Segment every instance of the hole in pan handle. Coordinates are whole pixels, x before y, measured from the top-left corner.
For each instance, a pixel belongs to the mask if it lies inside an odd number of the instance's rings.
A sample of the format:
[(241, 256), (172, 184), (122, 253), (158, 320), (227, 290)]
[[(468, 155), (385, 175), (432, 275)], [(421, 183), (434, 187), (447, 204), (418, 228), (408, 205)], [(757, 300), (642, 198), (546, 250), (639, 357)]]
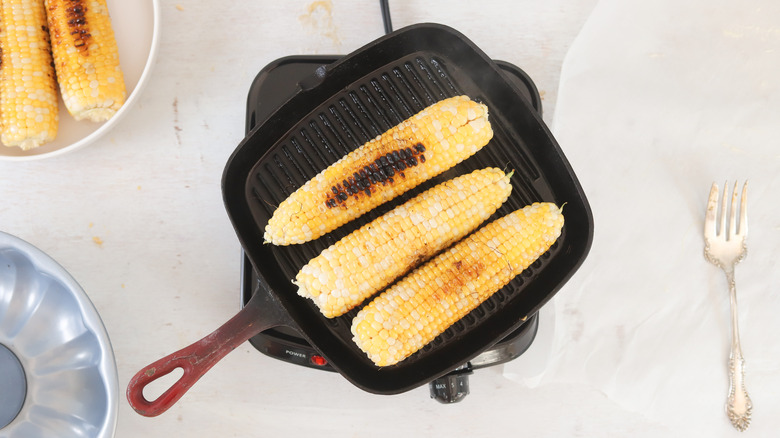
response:
[[(129, 382), (126, 394), (129, 403), (134, 410), (141, 415), (149, 417), (157, 416), (168, 410), (173, 405), (210, 369), (220, 360), (241, 344), (264, 330), (286, 324), (289, 317), (281, 310), (278, 302), (267, 293), (256, 293), (238, 313), (217, 329), (202, 339), (143, 368)], [(178, 368), (184, 369), (183, 375), (157, 398), (152, 401), (147, 400), (143, 393), (145, 386), (169, 374)]]

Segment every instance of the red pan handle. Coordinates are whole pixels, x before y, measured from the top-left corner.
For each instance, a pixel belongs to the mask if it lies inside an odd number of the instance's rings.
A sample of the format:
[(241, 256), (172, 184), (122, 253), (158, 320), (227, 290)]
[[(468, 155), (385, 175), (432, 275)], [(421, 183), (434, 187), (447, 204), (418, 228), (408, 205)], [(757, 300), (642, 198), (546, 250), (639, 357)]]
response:
[[(255, 294), (237, 314), (216, 330), (199, 341), (151, 364), (141, 370), (131, 379), (127, 389), (126, 396), (132, 408), (140, 414), (149, 417), (160, 415), (167, 410), (183, 396), (187, 390), (221, 359), (244, 342), (266, 329), (280, 325), (277, 320), (267, 321), (268, 307), (275, 308), (274, 304), (260, 299)], [(173, 385), (153, 401), (147, 400), (143, 393), (144, 388), (152, 382), (172, 372), (178, 368), (182, 368), (184, 373)]]

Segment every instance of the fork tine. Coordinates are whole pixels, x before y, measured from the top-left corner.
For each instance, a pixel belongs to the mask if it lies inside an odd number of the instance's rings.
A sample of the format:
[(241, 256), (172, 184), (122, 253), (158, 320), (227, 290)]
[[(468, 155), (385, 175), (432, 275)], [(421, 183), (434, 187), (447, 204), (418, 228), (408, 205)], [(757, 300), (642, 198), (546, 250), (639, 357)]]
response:
[(737, 232), (737, 211), (738, 189), (738, 182), (735, 181), (734, 186), (732, 193), (731, 205), (729, 211), (729, 222), (728, 235), (726, 236), (727, 240), (735, 237)]
[(739, 226), (738, 235), (746, 236), (748, 231), (747, 210), (747, 195), (748, 181), (746, 180), (743, 186), (740, 203), (740, 210), (739, 214), (740, 216), (739, 222)]
[(708, 200), (705, 218), (705, 228), (704, 230), (705, 238), (710, 239), (714, 238), (716, 234), (716, 223), (718, 198), (719, 192), (717, 184), (713, 183), (711, 187), (710, 194)]
[(728, 187), (728, 183), (729, 182), (725, 181), (723, 187), (724, 187), (723, 191), (722, 198), (720, 205), (721, 209), (720, 214), (720, 218), (718, 230), (718, 235), (727, 238), (726, 230), (728, 213), (727, 209), (728, 205), (727, 201), (729, 192)]

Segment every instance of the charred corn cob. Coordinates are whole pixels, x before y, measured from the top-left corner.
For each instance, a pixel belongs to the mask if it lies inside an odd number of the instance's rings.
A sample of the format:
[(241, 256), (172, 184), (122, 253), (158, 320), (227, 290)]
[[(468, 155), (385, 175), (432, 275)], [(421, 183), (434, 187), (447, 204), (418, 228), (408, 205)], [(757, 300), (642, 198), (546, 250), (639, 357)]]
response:
[(496, 211), (511, 194), (510, 176), (498, 169), (488, 167), (437, 185), (360, 228), (329, 247), (303, 267), (297, 275), (295, 283), (299, 287), (298, 294), (312, 299), (326, 317), (331, 318), (344, 314), (403, 274), (469, 233)]
[(120, 67), (118, 49), (105, 0), (45, 0), (56, 73), (64, 103), (70, 114), (77, 120), (88, 119), (97, 122), (108, 120), (115, 114), (125, 101), (126, 91), (123, 74)]
[(368, 211), (448, 169), (473, 154), (489, 142), (493, 134), (488, 118), (487, 106), (474, 102), (464, 95), (439, 101), (350, 153), (307, 182), (280, 204), (265, 228), (265, 241), (278, 245), (286, 245), (305, 242), (318, 238)]
[(560, 235), (564, 220), (560, 209), (552, 203), (535, 203), (490, 223), (408, 275), (377, 297), (359, 312), (351, 324), (354, 340), (376, 365), (383, 366), (395, 364), (420, 349), (518, 275), (547, 250)]
[(58, 126), (58, 101), (56, 80), (53, 68), (43, 0), (1, 0), (0, 5), (0, 125), (2, 129), (1, 141), (7, 146), (18, 146), (25, 150), (37, 147), (55, 138)]

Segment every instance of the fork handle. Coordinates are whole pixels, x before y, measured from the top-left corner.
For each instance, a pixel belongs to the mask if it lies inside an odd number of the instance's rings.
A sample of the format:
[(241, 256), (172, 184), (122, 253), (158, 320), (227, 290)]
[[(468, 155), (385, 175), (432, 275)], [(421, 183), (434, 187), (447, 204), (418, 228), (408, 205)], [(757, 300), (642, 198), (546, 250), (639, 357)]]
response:
[(729, 287), (731, 318), (732, 338), (731, 349), (729, 361), (729, 375), (730, 387), (726, 407), (727, 414), (734, 427), (743, 432), (749, 425), (751, 420), (752, 404), (747, 392), (745, 385), (745, 362), (742, 354), (739, 336), (737, 304), (736, 297), (736, 289), (733, 269), (726, 272), (726, 275)]

